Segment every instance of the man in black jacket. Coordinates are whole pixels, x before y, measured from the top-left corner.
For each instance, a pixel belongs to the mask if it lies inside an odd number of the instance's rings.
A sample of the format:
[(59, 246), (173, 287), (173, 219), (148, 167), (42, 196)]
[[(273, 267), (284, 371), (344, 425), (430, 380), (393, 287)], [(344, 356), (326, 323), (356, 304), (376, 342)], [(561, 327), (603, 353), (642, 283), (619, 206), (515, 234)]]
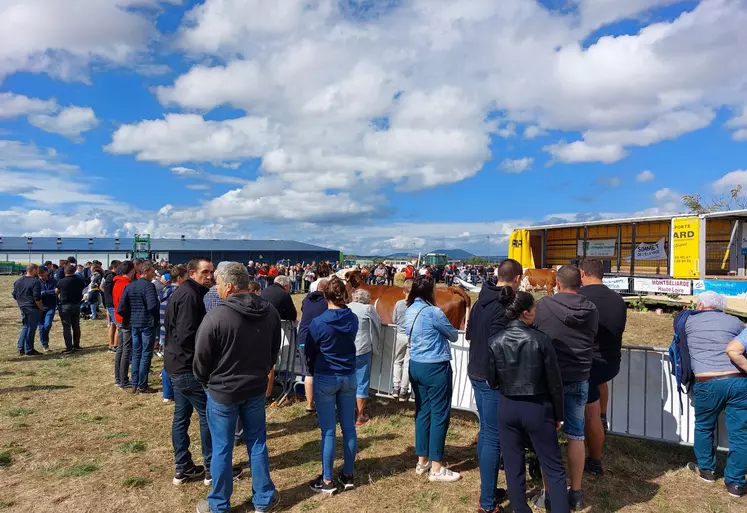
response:
[(289, 292), (290, 288), (290, 282), (288, 276), (280, 275), (275, 278), (274, 282), (263, 290), (260, 295), (264, 299), (271, 303), (277, 310), (281, 320), (294, 321), (297, 319), (297, 310)]
[(582, 287), (578, 292), (596, 305), (599, 315), (599, 324), (594, 346), (593, 361), (589, 381), (589, 390), (586, 409), (585, 433), (589, 456), (586, 461), (585, 471), (593, 475), (600, 476), (605, 472), (601, 461), (604, 443), (608, 393), (607, 383), (619, 373), (621, 358), (622, 337), (626, 326), (627, 314), (627, 306), (620, 295), (603, 284), (603, 266), (601, 261), (596, 259), (586, 259), (582, 266)]
[[(563, 429), (568, 441), (568, 462), (571, 485), (569, 492), (569, 499), (572, 510), (583, 509), (584, 500), (581, 488), (585, 458), (585, 408), (588, 396), (589, 377), (592, 365), (594, 342), (597, 333), (599, 316), (595, 305), (578, 293), (581, 283), (581, 272), (576, 266), (567, 265), (560, 268), (557, 273), (558, 294), (541, 299), (536, 308), (535, 326), (552, 338), (562, 376), (564, 387), (564, 420)], [(540, 508), (545, 498), (541, 495), (536, 498), (535, 503)]]
[[(212, 454), (212, 441), (206, 414), (207, 399), (204, 389), (195, 378), (192, 369), (197, 331), (206, 313), (203, 298), (213, 283), (213, 265), (209, 258), (200, 257), (189, 261), (187, 268), (189, 277), (172, 295), (166, 310), (165, 319), (166, 342), (164, 354), (164, 365), (173, 385), (175, 406), (172, 427), (172, 440), (175, 455), (176, 473), (173, 482), (177, 485), (204, 477), (206, 483), (210, 484), (209, 474)], [(205, 467), (194, 464), (189, 448), (190, 444), (188, 433), (192, 414), (195, 409), (198, 413), (200, 428), (202, 453)]]
[(84, 282), (77, 276), (75, 276), (75, 266), (72, 264), (67, 264), (64, 268), (64, 277), (57, 283), (57, 290), (59, 298), (60, 308), (60, 314), (63, 330), (63, 335), (66, 347), (65, 354), (70, 354), (77, 350), (81, 350), (80, 343), (81, 336), (80, 323), (80, 307), (85, 286)]
[(38, 266), (35, 264), (28, 264), (26, 275), (18, 279), (14, 284), (12, 296), (21, 311), (22, 327), (17, 344), (17, 348), (20, 355), (31, 356), (36, 356), (42, 354), (34, 349), (35, 333), (41, 320), (42, 308), (41, 285), (38, 278)]
[(520, 283), (523, 271), (520, 262), (510, 259), (502, 262), (497, 271), (498, 282), (496, 286), (484, 283), (477, 300), (470, 311), (470, 317), (467, 326), (466, 337), (470, 344), (468, 375), (471, 381), (479, 414), (480, 424), (477, 449), (481, 483), (480, 508), (486, 512), (493, 512), (505, 496), (505, 491), (501, 491), (501, 497), (496, 496), (499, 465), (500, 447), (498, 421), (498, 413), (500, 392), (491, 388), (487, 382), (489, 374), (489, 350), (488, 341), (506, 327), (505, 304), (510, 302)]
[(238, 418), (242, 419), (246, 444), (251, 464), (253, 501), (255, 511), (266, 512), (277, 506), (279, 499), (269, 473), (269, 460), (266, 438), (265, 393), (268, 381), (267, 377), (277, 358), (282, 340), (280, 318), (271, 303), (248, 291), (250, 278), (244, 264), (232, 261), (216, 270), (216, 286), (223, 301), (206, 315), (197, 333), (193, 367), (195, 378), (207, 388), (208, 418), (214, 451), (211, 472), (213, 480), (212, 488), (207, 501), (200, 501), (197, 508), (198, 513), (221, 513), (229, 511), (232, 491), (232, 459), (235, 426)]

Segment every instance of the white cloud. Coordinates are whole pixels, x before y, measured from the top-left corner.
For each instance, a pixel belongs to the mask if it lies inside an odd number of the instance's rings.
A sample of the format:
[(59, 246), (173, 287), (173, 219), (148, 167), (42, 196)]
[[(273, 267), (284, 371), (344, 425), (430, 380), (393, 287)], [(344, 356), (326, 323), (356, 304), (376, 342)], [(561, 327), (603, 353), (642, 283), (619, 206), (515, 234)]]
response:
[(0, 119), (13, 119), (22, 115), (48, 113), (57, 111), (58, 107), (55, 99), (43, 100), (36, 98), (30, 98), (24, 95), (18, 95), (11, 92), (0, 93)]
[(192, 190), (205, 191), (210, 190), (210, 186), (207, 184), (189, 184), (185, 186), (186, 188)]
[(747, 141), (747, 129), (740, 129), (735, 131), (732, 135), (732, 139), (735, 141), (740, 142)]
[(400, 235), (383, 241), (384, 244), (388, 246), (393, 250), (407, 250), (411, 251), (417, 248), (422, 248), (426, 242), (425, 238), (402, 236)]
[[(123, 64), (135, 57), (157, 34), (154, 24), (147, 14), (129, 7), (155, 7), (162, 3), (156, 0), (67, 0), (62, 2), (57, 0), (4, 0), (0, 5), (0, 81), (7, 75), (21, 71), (44, 73), (67, 80), (86, 79), (88, 65), (91, 61), (102, 60)], [(173, 5), (181, 0), (166, 0)]]
[(605, 177), (599, 177), (598, 182), (603, 186), (609, 188), (617, 188), (622, 184), (622, 179), (618, 176), (607, 176)]
[(33, 144), (26, 144), (18, 141), (6, 140), (0, 140), (0, 170), (19, 170), (42, 171), (70, 172), (77, 171), (78, 167), (74, 165), (64, 163), (62, 155), (52, 148), (41, 149)]
[(535, 125), (528, 125), (524, 130), (523, 134), (524, 138), (529, 139), (534, 139), (541, 135), (545, 135), (545, 132), (539, 126)]
[(655, 177), (654, 173), (649, 170), (645, 170), (640, 173), (636, 175), (636, 181), (639, 182), (643, 183), (652, 181), (656, 178)]
[(736, 170), (726, 174), (712, 184), (712, 188), (718, 191), (727, 191), (737, 186), (747, 187), (747, 170)]
[(92, 129), (100, 123), (92, 108), (74, 106), (63, 109), (57, 115), (38, 114), (30, 115), (28, 119), (30, 124), (45, 131), (59, 134), (78, 142), (82, 142), (81, 133), (88, 131)]
[(165, 165), (189, 161), (218, 162), (229, 159), (260, 157), (266, 149), (272, 146), (275, 137), (267, 119), (250, 116), (222, 121), (206, 121), (201, 115), (187, 114), (167, 114), (164, 119), (143, 121), (139, 123), (120, 126), (113, 135), (111, 144), (104, 148), (114, 154), (135, 154), (138, 160), (158, 162)]
[(501, 163), (500, 167), (504, 172), (509, 173), (521, 173), (527, 170), (531, 169), (534, 159), (530, 157), (525, 157), (518, 159), (506, 159)]
[(741, 109), (741, 114), (735, 114), (726, 124), (727, 127), (738, 128), (747, 126), (747, 103)]
[(682, 198), (682, 194), (673, 190), (669, 188), (663, 188), (656, 191), (654, 195), (655, 199), (659, 201), (677, 201)]
[(516, 132), (516, 127), (515, 123), (508, 123), (507, 125), (497, 130), (498, 136), (505, 138), (509, 138), (515, 136)]
[(542, 150), (550, 153), (555, 161), (569, 163), (600, 162), (608, 164), (615, 162), (624, 158), (627, 154), (623, 147), (617, 144), (608, 144), (600, 146), (595, 146), (591, 145), (585, 141), (577, 141), (570, 143), (562, 142), (550, 145), (544, 146)]

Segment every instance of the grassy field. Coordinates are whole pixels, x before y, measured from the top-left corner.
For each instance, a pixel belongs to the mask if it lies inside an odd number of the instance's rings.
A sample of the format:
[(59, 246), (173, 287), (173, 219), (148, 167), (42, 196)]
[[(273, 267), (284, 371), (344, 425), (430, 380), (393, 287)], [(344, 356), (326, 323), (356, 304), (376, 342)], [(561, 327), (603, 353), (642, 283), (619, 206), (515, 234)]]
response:
[[(106, 352), (105, 321), (82, 322), (84, 352), (66, 358), (58, 353), (64, 347), (59, 322), (55, 322), (50, 341), (55, 354), (30, 359), (17, 356), (15, 345), (19, 328), (19, 312), (10, 297), (12, 278), (0, 277), (0, 480), (0, 512), (192, 512), (198, 499), (205, 497), (207, 490), (201, 483), (173, 487), (173, 456), (170, 435), (172, 405), (162, 403), (160, 395), (136, 397), (113, 386), (112, 356)], [(356, 467), (357, 490), (326, 499), (311, 494), (306, 483), (320, 472), (318, 429), (314, 417), (306, 415), (301, 404), (268, 409), (268, 439), (272, 476), (282, 496), (281, 511), (302, 512), (466, 512), (476, 510), (479, 482), (474, 440), (477, 427), (473, 416), (455, 413), (447, 439), (446, 461), (465, 478), (456, 484), (434, 485), (414, 475), (414, 418), (412, 406), (378, 400), (371, 406), (373, 421), (359, 430), (359, 452)], [(691, 457), (688, 449), (611, 436), (606, 453), (607, 477), (586, 480), (587, 512), (681, 512), (742, 513), (747, 511), (747, 501), (727, 498), (721, 484), (708, 486), (681, 469)], [(625, 343), (666, 346), (671, 328), (671, 316), (632, 312)], [(252, 511), (250, 479), (246, 469), (234, 487), (234, 511)], [(161, 360), (155, 359), (150, 382), (158, 387)], [(192, 427), (192, 453), (199, 459), (199, 432)], [(247, 455), (244, 448), (235, 450), (235, 463), (247, 466)]]

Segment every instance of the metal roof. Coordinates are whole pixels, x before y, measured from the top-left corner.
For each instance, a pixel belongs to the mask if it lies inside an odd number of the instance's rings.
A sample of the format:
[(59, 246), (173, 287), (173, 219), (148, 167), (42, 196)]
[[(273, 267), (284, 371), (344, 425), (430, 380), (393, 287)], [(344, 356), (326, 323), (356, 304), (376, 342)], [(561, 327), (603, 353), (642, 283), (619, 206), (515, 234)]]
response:
[(582, 227), (600, 225), (608, 225), (651, 222), (662, 221), (669, 221), (675, 218), (688, 217), (712, 218), (735, 217), (747, 217), (747, 209), (742, 210), (737, 210), (704, 214), (699, 216), (692, 214), (684, 214), (686, 213), (655, 216), (641, 217), (623, 218), (593, 221), (531, 226), (517, 228), (532, 231), (550, 229)]
[[(323, 252), (331, 252), (336, 250), (299, 242), (287, 240), (197, 239), (162, 239), (152, 238), (151, 243), (151, 251), (160, 251), (270, 251)], [(134, 238), (109, 238), (51, 237), (0, 237), (0, 250), (9, 251), (29, 251), (29, 240), (31, 244), (31, 251), (132, 251)]]

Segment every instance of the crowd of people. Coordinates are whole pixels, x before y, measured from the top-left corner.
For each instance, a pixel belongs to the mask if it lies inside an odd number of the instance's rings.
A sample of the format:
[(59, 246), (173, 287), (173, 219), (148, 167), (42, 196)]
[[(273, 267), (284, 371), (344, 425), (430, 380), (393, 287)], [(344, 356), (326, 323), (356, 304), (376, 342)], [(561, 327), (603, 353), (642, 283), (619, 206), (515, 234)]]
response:
[[(291, 298), (293, 276), (279, 273), (264, 281), (253, 263), (221, 262), (216, 268), (208, 258), (195, 258), (185, 266), (143, 261), (114, 262), (106, 272), (93, 262), (89, 277), (78, 271), (73, 260), (60, 267), (61, 279), (32, 264), (14, 286), (13, 295), (21, 310), (23, 325), (18, 344), (19, 354), (34, 355), (33, 333), (38, 327), (43, 348), (48, 349), (47, 314), (60, 310), (67, 353), (80, 349), (79, 317), (83, 300), (100, 291), (111, 323), (107, 333), (114, 358), (114, 384), (137, 395), (157, 392), (148, 382), (154, 352), (163, 356), (163, 401), (174, 402), (172, 433), (176, 486), (199, 479), (212, 490), (197, 506), (198, 513), (228, 512), (236, 470), (230, 465), (235, 444), (246, 443), (251, 463), (254, 510), (271, 511), (280, 501), (269, 472), (265, 410), (273, 386), (274, 368), (281, 345), (281, 321), (296, 321), (299, 315)], [(583, 475), (604, 476), (603, 455), (609, 382), (619, 373), (627, 307), (619, 294), (604, 286), (602, 261), (586, 259), (580, 267), (568, 265), (557, 270), (558, 293), (536, 302), (532, 295), (518, 290), (524, 272), (518, 261), (506, 260), (494, 269), (494, 281), (485, 281), (469, 316), (466, 337), (470, 344), (468, 370), (480, 419), (477, 449), (480, 473), (479, 513), (499, 512), (507, 495), (516, 513), (531, 512), (526, 497), (525, 459), (528, 449), (537, 455), (544, 480), (543, 490), (530, 499), (535, 507), (560, 513), (584, 508)], [(309, 292), (302, 304), (297, 338), (303, 369), (307, 413), (316, 413), (321, 435), (321, 473), (308, 484), (313, 492), (329, 495), (355, 488), (356, 429), (370, 420), (367, 409), (372, 356), (382, 352), (381, 321), (365, 287), (350, 292), (330, 263), (321, 263), (307, 280)], [(695, 454), (698, 461), (687, 466), (704, 481), (716, 481), (713, 437), (719, 412), (726, 410), (730, 449), (725, 475), (726, 490), (735, 497), (744, 495), (747, 464), (747, 357), (747, 332), (742, 322), (724, 313), (724, 297), (709, 292), (699, 296), (697, 310), (675, 319), (675, 330), (690, 350), (696, 424)], [(415, 400), (415, 473), (435, 482), (455, 482), (462, 477), (444, 464), (453, 388), (450, 344), (459, 335), (435, 301), (435, 282), (425, 274), (405, 280), (402, 299), (394, 306), (393, 320), (397, 326), (393, 373), (394, 395), (402, 401)], [(190, 451), (189, 427), (195, 410), (199, 420), (203, 465), (197, 465)], [(337, 423), (341, 425), (344, 462), (338, 473), (333, 472)], [(561, 428), (568, 443), (565, 466), (556, 433)], [(509, 490), (497, 488), (501, 457)]]

